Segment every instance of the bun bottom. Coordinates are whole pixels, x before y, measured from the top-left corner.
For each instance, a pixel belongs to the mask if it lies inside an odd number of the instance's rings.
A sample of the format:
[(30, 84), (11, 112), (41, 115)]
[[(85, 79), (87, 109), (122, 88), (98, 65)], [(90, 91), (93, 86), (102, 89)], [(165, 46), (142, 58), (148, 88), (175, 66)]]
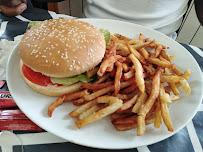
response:
[(29, 86), (36, 91), (42, 94), (50, 96), (59, 96), (69, 93), (74, 92), (80, 90), (80, 86), (85, 83), (82, 82), (79, 82), (71, 85), (61, 86), (53, 85), (45, 86), (41, 86), (37, 84), (35, 84), (28, 80), (24, 75), (22, 71), (22, 67), (23, 63), (21, 59), (20, 64), (20, 71), (21, 75), (24, 80), (28, 85)]

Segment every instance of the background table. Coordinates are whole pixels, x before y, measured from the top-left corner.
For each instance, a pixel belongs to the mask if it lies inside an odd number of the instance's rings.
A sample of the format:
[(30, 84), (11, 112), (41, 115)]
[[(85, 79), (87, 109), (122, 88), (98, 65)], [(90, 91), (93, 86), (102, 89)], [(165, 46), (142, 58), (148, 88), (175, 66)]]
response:
[[(202, 104), (195, 117), (193, 119), (189, 124), (177, 133), (171, 137), (165, 140), (155, 144), (146, 146), (139, 147), (134, 149), (124, 150), (115, 150), (122, 152), (157, 152), (161, 151), (168, 152), (174, 151), (175, 152), (202, 152), (203, 138), (203, 106)], [(43, 152), (63, 152), (67, 151), (84, 152), (88, 151), (89, 152), (94, 152), (111, 151), (109, 150), (105, 150), (90, 148), (70, 143), (45, 131), (35, 132), (37, 131), (14, 131), (14, 133), (21, 141), (23, 145), (23, 149), (21, 145), (9, 145), (13, 148), (13, 152), (19, 152), (23, 150), (25, 152), (34, 152), (38, 151)], [(13, 40), (15, 36), (20, 35), (25, 33), (28, 23), (35, 20), (42, 21), (46, 19), (57, 18), (64, 17), (64, 15), (57, 14), (53, 12), (35, 8), (33, 8), (31, 3), (29, 3), (28, 8), (23, 14), (15, 17), (7, 17), (0, 12), (0, 21), (1, 25), (0, 32), (0, 40), (2, 39)], [(197, 61), (203, 72), (203, 62), (202, 58), (203, 50), (186, 44), (181, 44), (190, 52)], [(4, 90), (8, 90), (7, 85), (4, 86), (0, 91)], [(0, 148), (0, 152), (2, 151), (4, 145), (0, 143), (1, 147)]]

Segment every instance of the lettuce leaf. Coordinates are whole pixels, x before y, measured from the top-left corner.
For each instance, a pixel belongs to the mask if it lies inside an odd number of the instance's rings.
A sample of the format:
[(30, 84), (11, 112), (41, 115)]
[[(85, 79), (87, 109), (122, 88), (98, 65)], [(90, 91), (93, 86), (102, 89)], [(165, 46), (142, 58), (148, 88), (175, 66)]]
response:
[(100, 29), (100, 32), (104, 35), (106, 44), (108, 44), (110, 40), (111, 36), (109, 31), (105, 29)]
[(68, 77), (61, 78), (51, 77), (50, 79), (53, 84), (57, 84), (55, 83), (65, 85), (70, 85), (72, 84), (80, 81), (86, 83), (90, 82), (92, 79), (87, 77), (88, 76), (84, 73), (76, 76)]
[(42, 21), (31, 21), (28, 25), (28, 29), (29, 29), (34, 26), (40, 23)]

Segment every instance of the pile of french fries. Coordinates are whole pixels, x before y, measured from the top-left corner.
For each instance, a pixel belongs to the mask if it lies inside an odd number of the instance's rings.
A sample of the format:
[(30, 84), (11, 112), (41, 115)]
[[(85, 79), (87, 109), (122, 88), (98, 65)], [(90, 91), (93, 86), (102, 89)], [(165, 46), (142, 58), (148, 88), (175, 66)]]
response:
[(80, 128), (90, 123), (94, 122), (107, 116), (110, 116), (112, 123), (117, 130), (120, 131), (128, 130), (133, 128), (137, 128), (137, 135), (141, 137), (145, 132), (146, 125), (153, 123), (155, 128), (159, 128), (163, 121), (169, 131), (173, 131), (173, 126), (169, 114), (168, 105), (173, 101), (179, 99), (179, 95), (180, 93), (178, 89), (181, 86), (188, 95), (190, 95), (191, 89), (187, 81), (192, 71), (186, 70), (183, 74), (171, 61), (176, 57), (173, 55), (168, 55), (166, 51), (169, 48), (161, 44), (158, 44), (156, 40), (150, 40), (149, 38), (145, 38), (143, 34), (140, 34), (138, 39), (131, 39), (119, 34), (115, 34), (111, 36), (111, 41), (107, 44), (105, 56), (100, 65), (92, 70), (87, 72), (88, 78), (97, 75), (97, 80), (92, 83), (86, 83), (82, 85), (80, 91), (64, 95), (60, 97), (49, 106), (48, 110), (48, 114), (51, 118), (53, 112), (56, 107), (67, 101), (72, 101), (72, 103), (78, 107), (68, 115), (78, 118), (78, 119), (75, 123), (78, 128)]

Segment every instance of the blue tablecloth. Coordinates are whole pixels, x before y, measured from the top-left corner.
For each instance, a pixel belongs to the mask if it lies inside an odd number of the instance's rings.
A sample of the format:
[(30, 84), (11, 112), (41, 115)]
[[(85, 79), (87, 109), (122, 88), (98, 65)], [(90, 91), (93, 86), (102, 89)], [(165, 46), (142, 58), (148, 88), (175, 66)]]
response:
[[(128, 150), (117, 150), (115, 151), (128, 152), (157, 152), (161, 151), (168, 152), (191, 152), (195, 151), (198, 152), (202, 151), (203, 139), (203, 124), (202, 126), (203, 118), (203, 105), (201, 105), (200, 109), (195, 116), (191, 122), (185, 127), (177, 133), (171, 137), (165, 140), (155, 144), (141, 147)], [(28, 8), (22, 15), (15, 17), (8, 17), (4, 15), (0, 12), (0, 21), (1, 25), (0, 34), (0, 39), (4, 39), (13, 40), (15, 36), (20, 35), (25, 33), (27, 26), (29, 21), (37, 20), (43, 21), (41, 20), (49, 19), (61, 16), (54, 13), (55, 12), (50, 12), (32, 7), (31, 3), (29, 3)], [(34, 141), (39, 137), (41, 139), (42, 135), (47, 136), (46, 131), (39, 132), (33, 131), (35, 132), (25, 131), (15, 131), (14, 133), (18, 135), (23, 134), (28, 137), (33, 138), (33, 143), (29, 143), (23, 146), (23, 152), (36, 152), (40, 151), (47, 152), (53, 152), (58, 151), (56, 152), (74, 151), (78, 152), (85, 151), (92, 152), (111, 151), (109, 150), (103, 150), (85, 147), (61, 140), (57, 141), (58, 140), (50, 140), (54, 142), (53, 143), (48, 139), (39, 140), (38, 142)], [(201, 54), (202, 49), (195, 50), (189, 45), (185, 44), (181, 44), (190, 52), (197, 61), (202, 71), (203, 71), (203, 62)], [(14, 145), (13, 148), (13, 152), (18, 152), (22, 151), (22, 145)], [(9, 90), (5, 84), (1, 90)], [(1, 146), (0, 149), (1, 152)]]

